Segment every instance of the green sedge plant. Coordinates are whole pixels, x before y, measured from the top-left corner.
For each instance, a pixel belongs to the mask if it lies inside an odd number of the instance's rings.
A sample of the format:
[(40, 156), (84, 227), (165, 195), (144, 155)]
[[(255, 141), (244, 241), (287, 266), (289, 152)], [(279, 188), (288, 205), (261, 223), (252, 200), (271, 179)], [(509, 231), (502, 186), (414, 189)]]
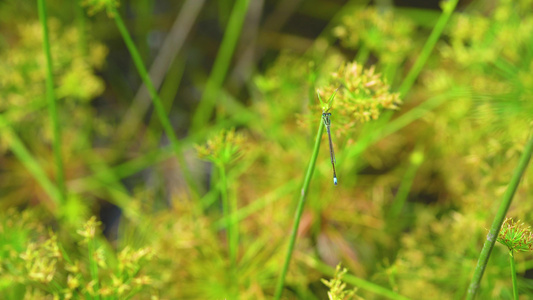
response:
[[(479, 257), (477, 265), (468, 290), (467, 299), (474, 299), (478, 289), (479, 285), (495, 243), (498, 236), (501, 243), (505, 240), (500, 237), (500, 231), (504, 222), (504, 218), (510, 206), (521, 179), (527, 167), (533, 153), (533, 137), (528, 142), (525, 148), (518, 165), (504, 194), (496, 215), (494, 218), (491, 228)], [(503, 234), (508, 233), (509, 228), (506, 228)], [(513, 259), (513, 253), (510, 249), (511, 255), (511, 259)], [(513, 282), (513, 289), (515, 286), (515, 282)], [(508, 223), (507, 226), (514, 226)], [(510, 237), (505, 236), (506, 239)]]
[(222, 130), (219, 134), (208, 140), (205, 145), (196, 147), (199, 158), (212, 162), (216, 167), (218, 172), (219, 192), (222, 200), (223, 216), (226, 220), (227, 241), (229, 250), (229, 255), (232, 267), (235, 268), (237, 261), (237, 253), (239, 242), (239, 228), (237, 220), (234, 217), (238, 209), (236, 199), (231, 196), (231, 202), (228, 193), (228, 183), (227, 174), (228, 168), (243, 155), (243, 147), (245, 140), (243, 135), (235, 132), (235, 128), (230, 130)]
[[(330, 95), (327, 101), (322, 100), (321, 91), (317, 89), (317, 94), (323, 114), (332, 110), (332, 101), (337, 97), (335, 113), (339, 128), (353, 127), (358, 122), (364, 123), (378, 118), (382, 109), (397, 109), (400, 102), (398, 94), (389, 92), (389, 86), (381, 80), (380, 74), (376, 74), (373, 68), (365, 69), (355, 62), (342, 64), (337, 71), (332, 73), (328, 79), (329, 85), (325, 86), (323, 90), (328, 91)], [(280, 299), (293, 252), (306, 198), (318, 155), (326, 122), (323, 115), (320, 115), (320, 120), (313, 150), (307, 169), (294, 218), (294, 222), (289, 239), (289, 243), (280, 276), (277, 282), (275, 294), (275, 299)], [(332, 155), (331, 161), (335, 169), (335, 160)]]

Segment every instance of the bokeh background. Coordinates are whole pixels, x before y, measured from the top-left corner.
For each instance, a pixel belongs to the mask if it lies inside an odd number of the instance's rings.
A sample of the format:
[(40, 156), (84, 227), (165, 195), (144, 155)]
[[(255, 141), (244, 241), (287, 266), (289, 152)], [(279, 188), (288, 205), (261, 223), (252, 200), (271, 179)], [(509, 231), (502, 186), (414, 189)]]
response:
[[(273, 299), (284, 261), (298, 202), (322, 115), (317, 89), (325, 100), (341, 85), (331, 105), (332, 134), (339, 185), (333, 186), (327, 136), (323, 134), (282, 295), (282, 299), (327, 299), (330, 289), (321, 279), (331, 279), (339, 262), (348, 271), (340, 280), (356, 290), (353, 299), (464, 299), (481, 249), (508, 183), (529, 138), (533, 105), (533, 0), (450, 1), (202, 0), (67, 1), (49, 0), (46, 4), (57, 118), (50, 112), (46, 86), (46, 61), (43, 49), (43, 24), (38, 15), (37, 1), (3, 0), (0, 9), (0, 299)], [(479, 289), (478, 299), (513, 299), (507, 248), (496, 244)], [(526, 171), (507, 215), (532, 224), (532, 171)], [(529, 253), (516, 254), (520, 299), (533, 297), (533, 260)], [(115, 18), (119, 15), (162, 103), (156, 108)], [(59, 125), (60, 141), (55, 134), (54, 117)], [(58, 143), (62, 164), (53, 154)]]

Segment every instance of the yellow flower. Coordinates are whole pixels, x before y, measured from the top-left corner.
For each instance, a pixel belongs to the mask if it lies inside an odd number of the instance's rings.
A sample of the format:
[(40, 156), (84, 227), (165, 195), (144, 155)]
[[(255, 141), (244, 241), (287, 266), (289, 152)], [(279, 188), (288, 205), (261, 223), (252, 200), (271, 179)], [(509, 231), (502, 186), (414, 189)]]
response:
[(243, 135), (236, 133), (234, 129), (229, 130), (223, 130), (209, 140), (207, 142), (204, 146), (196, 146), (199, 158), (210, 161), (218, 165), (227, 165), (239, 159), (242, 155), (242, 148), (245, 139)]
[(374, 66), (367, 69), (355, 62), (343, 64), (336, 72), (332, 73), (329, 79), (328, 85), (319, 90), (320, 97), (327, 99), (328, 95), (332, 95), (341, 86), (336, 95), (332, 105), (335, 112), (335, 123), (340, 125), (335, 128), (342, 130), (355, 126), (357, 122), (366, 122), (377, 119), (380, 115), (383, 109), (398, 109), (401, 103), (398, 93), (391, 93), (389, 85), (383, 81), (380, 74), (376, 73)]

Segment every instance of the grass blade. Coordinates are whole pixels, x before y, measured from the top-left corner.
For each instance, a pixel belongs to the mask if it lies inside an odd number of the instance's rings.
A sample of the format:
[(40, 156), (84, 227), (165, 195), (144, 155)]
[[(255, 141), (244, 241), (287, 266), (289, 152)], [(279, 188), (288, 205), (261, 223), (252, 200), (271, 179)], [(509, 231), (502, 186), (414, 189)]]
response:
[(533, 136), (530, 135), (529, 140), (523, 152), (518, 165), (504, 194), (488, 235), (478, 259), (478, 262), (468, 290), (466, 299), (470, 300), (475, 298), (475, 295), (479, 287), (480, 282), (486, 267), (499, 232), (518, 186), (533, 153)]
[(321, 140), (322, 135), (324, 130), (324, 123), (322, 120), (322, 116), (320, 116), (320, 123), (316, 137), (312, 155), (310, 160), (308, 166), (300, 196), (300, 197), (294, 219), (293, 227), (290, 235), (289, 244), (284, 262), (281, 273), (276, 286), (275, 296), (274, 299), (280, 299), (282, 292), (286, 275), (290, 262), (295, 243), (300, 221), (302, 215), (306, 197), (309, 186), (314, 170), (319, 151)]

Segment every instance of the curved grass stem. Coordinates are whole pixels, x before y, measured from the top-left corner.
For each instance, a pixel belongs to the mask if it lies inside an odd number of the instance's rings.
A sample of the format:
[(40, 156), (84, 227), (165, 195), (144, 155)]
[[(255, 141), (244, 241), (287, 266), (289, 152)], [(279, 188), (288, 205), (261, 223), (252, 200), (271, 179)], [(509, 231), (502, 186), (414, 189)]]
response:
[(312, 155), (308, 165), (307, 171), (301, 191), (300, 197), (294, 219), (294, 221), (290, 237), (289, 244), (280, 276), (277, 283), (276, 288), (275, 295), (274, 299), (280, 299), (282, 292), (287, 271), (288, 271), (289, 266), (296, 239), (300, 221), (302, 215), (306, 197), (311, 179), (313, 174), (320, 147), (321, 139), (324, 129), (324, 123), (320, 117), (320, 123), (316, 137)]
[(466, 299), (470, 300), (474, 298), (476, 293), (479, 288), (479, 285), (487, 264), (492, 250), (496, 241), (501, 227), (518, 186), (533, 153), (533, 137), (530, 132), (530, 137), (522, 154), (518, 165), (504, 194), (498, 210), (484, 244), (478, 260), (477, 265), (468, 290)]
[(428, 59), (448, 22), (456, 7), (459, 0), (451, 0), (444, 4), (443, 5), (443, 12), (439, 18), (424, 46), (419, 56), (413, 66), (409, 71), (402, 83), (398, 91), (403, 98), (411, 88), (418, 77), (421, 71)]
[(4, 118), (3, 114), (0, 114), (0, 134), (10, 142), (8, 144), (10, 149), (17, 158), (24, 166), (55, 204), (61, 204), (61, 196), (59, 190), (48, 177), (45, 171), (34, 156), (29, 151), (21, 140), (11, 127), (7, 120)]
[(150, 95), (153, 101), (154, 108), (165, 132), (167, 135), (188, 185), (191, 189), (194, 198), (198, 198), (198, 190), (197, 185), (187, 167), (181, 146), (170, 122), (163, 104), (155, 88), (145, 67), (140, 54), (131, 37), (120, 15), (117, 10), (113, 7), (113, 18), (131, 55), (138, 72)]
[(216, 102), (216, 96), (222, 86), (225, 77), (240, 34), (246, 15), (250, 0), (237, 0), (234, 5), (225, 33), (212, 70), (209, 77), (197, 109), (192, 119), (192, 131), (196, 132), (202, 128), (206, 124), (210, 117)]

